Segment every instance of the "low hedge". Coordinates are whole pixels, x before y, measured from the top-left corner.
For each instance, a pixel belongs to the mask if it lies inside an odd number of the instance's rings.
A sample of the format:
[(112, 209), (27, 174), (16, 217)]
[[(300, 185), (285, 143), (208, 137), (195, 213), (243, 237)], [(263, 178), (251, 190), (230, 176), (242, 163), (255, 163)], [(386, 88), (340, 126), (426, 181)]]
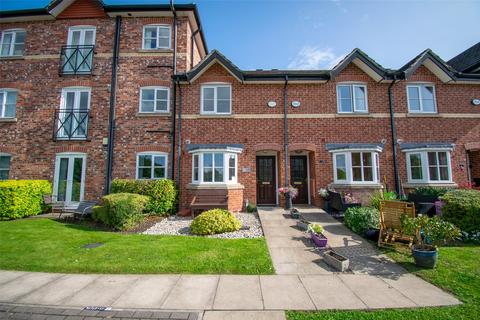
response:
[(229, 211), (222, 209), (214, 209), (203, 212), (195, 218), (191, 224), (190, 228), (192, 234), (201, 235), (209, 235), (236, 231), (240, 229), (241, 225), (240, 221), (231, 213)]
[(49, 181), (45, 180), (6, 180), (4, 181), (0, 181), (0, 220), (9, 220), (16, 219), (39, 214), (43, 211), (44, 207), (43, 194), (51, 194), (52, 187)]
[(375, 229), (379, 228), (379, 212), (376, 208), (368, 207), (351, 207), (346, 210), (344, 215), (344, 219), (346, 226), (350, 228), (354, 232), (363, 236), (368, 229)]
[(448, 192), (439, 198), (444, 202), (442, 209), (442, 217), (443, 219), (452, 223), (458, 227), (463, 231), (469, 233), (475, 233), (480, 232), (480, 191), (476, 190), (453, 190)]
[(176, 202), (177, 198), (177, 192), (175, 184), (172, 180), (168, 179), (150, 180), (116, 179), (112, 181), (111, 190), (112, 193), (132, 193), (149, 196), (150, 200), (145, 211), (155, 215), (164, 216), (175, 213)]
[(92, 216), (94, 220), (99, 221), (108, 226), (118, 230), (125, 230), (134, 226), (143, 220), (145, 216), (144, 212), (146, 207), (149, 202), (149, 198), (146, 196), (129, 193), (119, 193), (107, 195), (102, 198), (103, 206), (94, 206)]

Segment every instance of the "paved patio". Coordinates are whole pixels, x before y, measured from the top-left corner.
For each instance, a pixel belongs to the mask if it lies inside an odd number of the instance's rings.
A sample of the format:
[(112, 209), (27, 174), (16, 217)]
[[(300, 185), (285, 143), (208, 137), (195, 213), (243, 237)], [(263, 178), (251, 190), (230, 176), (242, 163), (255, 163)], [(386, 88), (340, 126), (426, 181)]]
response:
[[(319, 250), (315, 248), (307, 233), (298, 229), (296, 225), (296, 219), (292, 219), (281, 207), (258, 207), (259, 215), (272, 259), (277, 274), (287, 274), (310, 275), (331, 274), (335, 271), (324, 262)], [(298, 207), (299, 211), (308, 221), (321, 223), (328, 239), (328, 246), (350, 260), (350, 272), (356, 274), (381, 275), (400, 275), (406, 273), (404, 269), (378, 250), (375, 246), (351, 231), (340, 222), (329, 215), (322, 209), (315, 207)]]

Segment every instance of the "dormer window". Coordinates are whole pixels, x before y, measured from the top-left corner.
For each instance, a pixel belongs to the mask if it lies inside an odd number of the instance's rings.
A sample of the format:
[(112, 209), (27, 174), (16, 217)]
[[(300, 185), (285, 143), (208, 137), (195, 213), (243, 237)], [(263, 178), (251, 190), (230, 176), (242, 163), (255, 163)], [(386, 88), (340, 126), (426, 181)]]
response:
[(171, 43), (171, 27), (168, 25), (148, 25), (144, 26), (143, 35), (143, 43), (142, 48), (146, 50), (165, 49), (170, 49)]
[(408, 107), (409, 113), (436, 113), (435, 89), (434, 85), (428, 84), (411, 84), (407, 86)]
[(23, 56), (24, 52), (25, 40), (25, 30), (21, 29), (16, 29), (14, 30), (6, 30), (2, 32), (0, 46), (0, 57), (6, 57)]
[(337, 97), (338, 113), (364, 113), (368, 112), (367, 93), (367, 89), (366, 85), (360, 84), (338, 84), (337, 87)]

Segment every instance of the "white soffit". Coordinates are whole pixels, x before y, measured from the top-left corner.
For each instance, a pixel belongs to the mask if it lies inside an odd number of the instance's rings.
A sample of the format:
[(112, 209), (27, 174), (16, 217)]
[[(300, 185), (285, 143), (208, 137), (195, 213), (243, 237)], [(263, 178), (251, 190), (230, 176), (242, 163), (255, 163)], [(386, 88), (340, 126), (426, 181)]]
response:
[(353, 63), (368, 75), (373, 79), (378, 82), (384, 79), (383, 78), (381, 75), (380, 75), (366, 64), (364, 62), (357, 58), (356, 57), (353, 61)]

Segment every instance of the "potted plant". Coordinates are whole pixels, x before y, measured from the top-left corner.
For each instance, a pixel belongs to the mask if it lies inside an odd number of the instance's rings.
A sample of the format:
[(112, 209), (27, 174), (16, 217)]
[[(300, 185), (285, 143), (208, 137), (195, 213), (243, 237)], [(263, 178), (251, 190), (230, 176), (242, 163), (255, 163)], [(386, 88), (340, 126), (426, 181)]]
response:
[(459, 238), (461, 234), (460, 230), (451, 223), (445, 221), (435, 216), (431, 218), (425, 215), (421, 215), (414, 218), (403, 216), (401, 222), (404, 233), (415, 237), (415, 243), (412, 247), (412, 254), (416, 265), (420, 267), (430, 268), (434, 268), (438, 259), (438, 251), (437, 244)]
[(315, 223), (312, 223), (308, 225), (308, 230), (311, 234), (311, 238), (316, 246), (322, 248), (326, 247), (328, 239), (323, 235), (323, 231), (324, 231), (323, 227), (319, 224)]
[(279, 194), (285, 198), (285, 209), (290, 209), (292, 205), (291, 200), (295, 198), (298, 194), (298, 189), (297, 189), (290, 185), (291, 186), (282, 187), (278, 189)]
[(328, 189), (324, 188), (320, 188), (318, 191), (318, 194), (323, 201), (323, 209), (328, 212), (329, 210), (329, 194)]

